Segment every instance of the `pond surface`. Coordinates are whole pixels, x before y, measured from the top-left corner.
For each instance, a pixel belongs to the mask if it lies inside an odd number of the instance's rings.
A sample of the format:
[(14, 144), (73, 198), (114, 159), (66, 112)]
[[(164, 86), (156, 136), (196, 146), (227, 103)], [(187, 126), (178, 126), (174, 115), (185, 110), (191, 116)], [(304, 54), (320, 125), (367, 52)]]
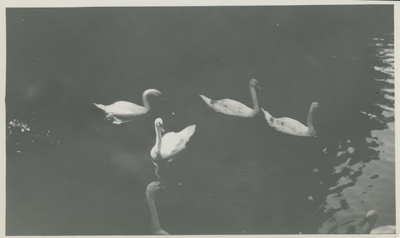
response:
[[(191, 124), (196, 124), (196, 130), (185, 151), (174, 161), (160, 168), (160, 182), (166, 187), (156, 193), (156, 204), (162, 228), (172, 234), (279, 234), (360, 233), (358, 223), (369, 210), (374, 209), (380, 214), (375, 226), (395, 225), (394, 73), (393, 6), (288, 6), (280, 7), (87, 8), (7, 9), (7, 68), (6, 91), (7, 148), (6, 189), (6, 235), (147, 235), (150, 216), (145, 193), (146, 185), (157, 179), (149, 153), (155, 142), (154, 119), (162, 117), (166, 131), (179, 131)], [(262, 88), (256, 92), (260, 106), (276, 117), (289, 117), (306, 124), (310, 104), (315, 101), (320, 105), (313, 118), (318, 137), (296, 137), (277, 132), (268, 126), (262, 114), (254, 118), (240, 118), (219, 114), (208, 108), (198, 93), (213, 99), (231, 98), (252, 107), (249, 85), (250, 78), (256, 78)], [(94, 106), (93, 102), (107, 104), (122, 100), (142, 104), (142, 94), (148, 87), (162, 91), (163, 99), (151, 98), (152, 113), (131, 122), (116, 125), (105, 119), (105, 113)]]

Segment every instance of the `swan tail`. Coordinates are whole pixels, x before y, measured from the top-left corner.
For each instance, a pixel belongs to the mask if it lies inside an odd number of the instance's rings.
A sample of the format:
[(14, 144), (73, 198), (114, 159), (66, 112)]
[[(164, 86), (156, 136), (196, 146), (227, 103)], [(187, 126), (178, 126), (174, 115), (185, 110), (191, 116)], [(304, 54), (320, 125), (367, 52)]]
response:
[(261, 109), (263, 112), (267, 121), (269, 121), (273, 118), (270, 113), (262, 108)]
[(187, 139), (188, 141), (193, 134), (194, 134), (196, 127), (196, 125), (191, 125), (187, 127), (182, 131), (182, 133)]
[(106, 106), (101, 104), (93, 103), (94, 105), (100, 109), (104, 110), (105, 112), (106, 110)]
[(200, 97), (209, 105), (211, 105), (211, 99), (210, 99), (203, 95), (199, 94)]

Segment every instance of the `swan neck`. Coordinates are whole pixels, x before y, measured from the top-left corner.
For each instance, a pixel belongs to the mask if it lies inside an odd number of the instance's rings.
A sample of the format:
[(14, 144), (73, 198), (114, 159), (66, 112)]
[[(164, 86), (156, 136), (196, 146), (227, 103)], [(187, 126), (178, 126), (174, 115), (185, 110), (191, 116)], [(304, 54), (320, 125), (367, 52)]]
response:
[(371, 231), (374, 225), (376, 220), (374, 219), (375, 220), (370, 220), (368, 221), (366, 227), (365, 225), (361, 233), (364, 234), (370, 234)]
[(250, 88), (251, 95), (253, 103), (253, 111), (252, 115), (253, 115), (257, 114), (260, 110), (260, 109), (257, 98), (255, 87), (254, 85), (251, 85)]
[(146, 111), (150, 110), (150, 105), (148, 101), (148, 96), (152, 93), (148, 91), (145, 91), (142, 96), (143, 104), (146, 110)]
[(310, 133), (312, 131), (314, 131), (313, 122), (313, 116), (315, 108), (316, 107), (311, 106), (308, 113), (307, 121), (307, 125), (309, 129)]
[(152, 193), (147, 192), (146, 196), (147, 198), (148, 203), (150, 211), (151, 219), (150, 228), (153, 230), (159, 230), (161, 229), (158, 217), (158, 214), (155, 205), (154, 196), (154, 192)]
[(159, 152), (161, 149), (161, 147), (162, 135), (160, 126), (156, 126), (155, 128), (156, 132), (156, 146), (158, 149)]

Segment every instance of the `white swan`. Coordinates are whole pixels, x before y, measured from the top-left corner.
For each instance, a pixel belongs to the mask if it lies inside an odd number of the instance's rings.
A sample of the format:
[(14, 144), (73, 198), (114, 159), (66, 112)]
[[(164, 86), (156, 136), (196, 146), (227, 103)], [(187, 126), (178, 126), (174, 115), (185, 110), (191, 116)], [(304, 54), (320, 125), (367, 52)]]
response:
[[(365, 234), (395, 234), (396, 232), (396, 226), (391, 225), (387, 226), (382, 226), (372, 229), (374, 225), (378, 218), (378, 215), (376, 211), (374, 210), (369, 210), (366, 215), (359, 224), (359, 226), (364, 226), (362, 232), (360, 233)], [(367, 223), (367, 224), (365, 227), (364, 225)]]
[(146, 189), (146, 196), (150, 211), (151, 219), (150, 226), (150, 230), (151, 234), (156, 235), (169, 235), (169, 233), (168, 233), (162, 229), (161, 229), (158, 217), (158, 214), (155, 205), (154, 198), (155, 194), (160, 188), (160, 182), (156, 181), (149, 184)]
[(164, 132), (163, 123), (161, 118), (157, 118), (154, 123), (156, 132), (156, 142), (154, 146), (151, 151), (151, 156), (153, 159), (153, 163), (162, 160), (166, 160), (170, 162), (175, 159), (174, 155), (176, 155), (183, 150), (186, 149), (186, 145), (195, 131), (196, 125), (191, 125), (187, 127), (181, 131), (176, 133), (172, 132), (166, 133), (163, 137), (161, 132)]
[(148, 96), (152, 95), (158, 97), (162, 97), (161, 92), (155, 89), (148, 89), (144, 91), (142, 96), (143, 100), (143, 105), (145, 106), (140, 106), (136, 104), (130, 102), (124, 101), (118, 101), (114, 103), (109, 105), (105, 105), (94, 103), (93, 104), (97, 107), (101, 109), (106, 113), (106, 117), (113, 120), (112, 124), (119, 124), (133, 120), (135, 117), (143, 115), (147, 113), (151, 109), (150, 105), (148, 101)]
[(229, 115), (243, 117), (254, 117), (259, 113), (260, 109), (257, 98), (256, 93), (255, 87), (261, 89), (257, 80), (252, 78), (250, 81), (250, 90), (252, 98), (254, 108), (252, 109), (240, 102), (230, 99), (212, 100), (202, 95), (199, 96), (207, 103), (207, 105), (211, 108), (217, 112)]
[(292, 135), (299, 136), (316, 136), (316, 132), (314, 127), (313, 124), (313, 114), (315, 110), (319, 105), (317, 102), (313, 102), (310, 107), (307, 120), (307, 126), (306, 126), (294, 119), (286, 117), (279, 118), (275, 118), (268, 113), (267, 111), (262, 108), (263, 113), (264, 111), (265, 118), (269, 126), (273, 127), (277, 131)]

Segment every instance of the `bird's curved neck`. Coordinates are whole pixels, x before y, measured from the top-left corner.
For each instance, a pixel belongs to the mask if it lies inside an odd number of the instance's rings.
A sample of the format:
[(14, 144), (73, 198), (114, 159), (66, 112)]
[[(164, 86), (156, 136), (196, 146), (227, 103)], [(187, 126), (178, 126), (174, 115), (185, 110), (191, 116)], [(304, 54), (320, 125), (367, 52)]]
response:
[(251, 85), (250, 88), (251, 95), (253, 103), (253, 111), (251, 115), (253, 116), (257, 114), (260, 110), (260, 108), (258, 102), (256, 93), (255, 86)]
[(151, 92), (145, 91), (142, 96), (143, 104), (146, 110), (146, 111), (150, 110), (150, 105), (148, 101), (148, 96), (151, 95)]
[(150, 211), (151, 219), (150, 228), (154, 231), (159, 230), (161, 229), (158, 217), (158, 214), (155, 206), (154, 197), (154, 193), (147, 192), (146, 195)]
[(375, 223), (375, 218), (374, 220), (370, 220), (368, 221), (366, 226), (364, 226), (362, 232), (360, 233), (365, 234), (370, 234), (371, 231)]
[(156, 145), (154, 145), (158, 148), (157, 149), (159, 153), (161, 149), (162, 135), (160, 126), (155, 126), (156, 136)]
[(314, 133), (315, 130), (313, 124), (313, 116), (315, 108), (316, 107), (311, 106), (308, 113), (307, 121), (307, 125), (309, 129), (310, 134), (311, 133)]

